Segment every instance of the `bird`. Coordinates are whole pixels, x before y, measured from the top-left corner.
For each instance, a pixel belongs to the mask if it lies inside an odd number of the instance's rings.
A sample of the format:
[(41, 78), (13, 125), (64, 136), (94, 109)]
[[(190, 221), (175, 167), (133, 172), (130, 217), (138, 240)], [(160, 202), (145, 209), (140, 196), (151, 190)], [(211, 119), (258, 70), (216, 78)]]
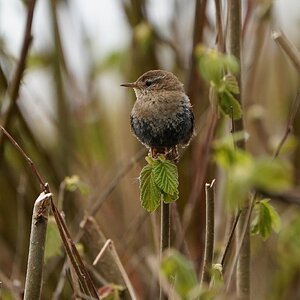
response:
[(136, 100), (131, 112), (130, 117), (131, 130), (138, 140), (149, 149), (152, 157), (157, 158), (161, 153), (167, 158), (174, 161), (178, 161), (179, 157), (178, 150), (178, 145), (185, 147), (189, 144), (194, 134), (194, 116), (192, 106), (189, 98), (185, 93), (183, 85), (173, 73), (163, 70), (150, 70), (143, 74), (134, 82), (120, 84), (124, 87), (133, 88), (136, 96)]

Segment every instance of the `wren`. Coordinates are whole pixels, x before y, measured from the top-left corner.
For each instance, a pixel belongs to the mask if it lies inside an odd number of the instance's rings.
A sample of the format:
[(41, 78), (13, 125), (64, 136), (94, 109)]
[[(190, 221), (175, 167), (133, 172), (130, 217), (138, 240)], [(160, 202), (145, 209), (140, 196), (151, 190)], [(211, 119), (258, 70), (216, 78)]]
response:
[(184, 90), (183, 85), (173, 73), (162, 70), (152, 70), (143, 74), (134, 82), (121, 84), (121, 86), (133, 88), (136, 96), (136, 101), (131, 112), (130, 119), (132, 132), (142, 144), (149, 148), (153, 158), (156, 158), (159, 154), (163, 154), (169, 159), (177, 161), (179, 157), (177, 147), (178, 145), (187, 146), (192, 138), (194, 131), (194, 117), (190, 101)]

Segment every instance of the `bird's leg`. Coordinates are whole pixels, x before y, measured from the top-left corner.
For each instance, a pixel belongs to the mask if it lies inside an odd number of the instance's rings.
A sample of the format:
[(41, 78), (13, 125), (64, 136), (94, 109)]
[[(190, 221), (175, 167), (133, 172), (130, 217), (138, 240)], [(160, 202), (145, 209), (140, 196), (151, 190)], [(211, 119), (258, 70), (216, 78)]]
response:
[(152, 157), (152, 158), (156, 159), (159, 155), (160, 154), (161, 154), (165, 155), (166, 153), (166, 148), (164, 147), (151, 147), (150, 149), (150, 153)]
[(174, 161), (176, 164), (179, 160), (179, 156), (178, 149), (177, 145), (175, 146), (170, 148), (166, 154), (166, 158), (169, 160)]

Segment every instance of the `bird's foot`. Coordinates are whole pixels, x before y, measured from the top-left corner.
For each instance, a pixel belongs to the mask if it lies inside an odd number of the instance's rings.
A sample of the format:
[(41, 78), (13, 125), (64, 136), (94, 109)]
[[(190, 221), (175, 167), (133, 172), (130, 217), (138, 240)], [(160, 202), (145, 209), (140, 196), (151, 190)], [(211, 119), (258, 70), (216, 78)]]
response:
[(170, 148), (166, 147), (151, 147), (149, 153), (150, 154), (152, 158), (157, 159), (159, 155), (164, 155), (166, 158), (167, 159), (172, 161), (176, 163), (179, 161), (179, 155), (177, 146), (175, 146)]

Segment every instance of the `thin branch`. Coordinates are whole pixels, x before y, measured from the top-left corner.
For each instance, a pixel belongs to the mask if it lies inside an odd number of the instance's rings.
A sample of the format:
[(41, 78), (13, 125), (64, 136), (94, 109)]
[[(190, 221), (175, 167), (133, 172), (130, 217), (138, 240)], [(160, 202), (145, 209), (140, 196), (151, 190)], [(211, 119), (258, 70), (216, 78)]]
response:
[(225, 44), (223, 31), (222, 24), (221, 4), (221, 1), (219, 0), (215, 0), (216, 19), (216, 29), (217, 35), (216, 39), (218, 47), (218, 51), (223, 52), (225, 51)]
[(146, 153), (146, 152), (145, 148), (143, 148), (135, 154), (129, 161), (119, 172), (111, 181), (110, 183), (104, 190), (99, 197), (94, 203), (92, 207), (88, 210), (88, 216), (95, 216), (100, 208), (102, 207), (104, 201), (111, 193), (115, 188), (119, 182), (127, 173), (135, 163), (141, 159)]
[[(162, 259), (163, 252), (168, 249), (169, 249), (170, 245), (170, 205), (169, 203), (165, 203), (162, 200), (161, 205), (161, 228), (160, 239), (161, 237), (160, 244), (160, 259)], [(167, 299), (165, 294), (163, 293), (163, 289), (161, 283), (160, 286), (160, 294), (159, 298), (160, 300)]]
[(202, 278), (201, 282), (209, 284), (211, 277), (212, 266), (214, 249), (214, 212), (215, 190), (215, 186), (214, 188), (215, 178), (210, 184), (206, 183), (205, 187), (206, 199), (206, 223), (205, 244), (204, 261), (202, 273)]
[[(26, 65), (26, 61), (31, 43), (32, 39), (31, 31), (34, 11), (36, 0), (30, 0), (28, 3), (28, 8), (26, 24), (21, 51), (20, 58), (12, 81), (8, 88), (10, 100), (9, 106), (3, 123), (3, 126), (7, 128), (9, 127), (11, 120), (16, 109), (16, 103), (18, 98), (20, 87), (21, 81)], [(0, 154), (3, 150), (3, 137), (1, 134), (0, 139)]]
[(294, 65), (299, 74), (300, 74), (300, 53), (299, 51), (293, 43), (289, 40), (287, 38), (281, 31), (273, 31), (272, 33), (272, 37), (275, 41), (287, 55)]
[(277, 158), (282, 148), (282, 147), (290, 134), (292, 130), (294, 121), (298, 110), (299, 109), (300, 99), (300, 91), (298, 91), (296, 96), (293, 101), (291, 107), (289, 114), (287, 126), (284, 134), (274, 154), (274, 159)]
[[(100, 252), (97, 256), (97, 258), (102, 251), (102, 253), (107, 249), (109, 249), (119, 270), (122, 276), (128, 290), (130, 294), (132, 300), (136, 300), (137, 299), (133, 288), (131, 283), (125, 270), (121, 262), (114, 245), (113, 241), (109, 239), (107, 242), (108, 242), (108, 244), (104, 250), (103, 252), (103, 247)], [(97, 262), (96, 261), (96, 259), (93, 261), (96, 262), (96, 263), (100, 260), (98, 258)]]
[(4, 134), (9, 140), (12, 144), (20, 153), (25, 159), (30, 166), (34, 174), (38, 180), (38, 183), (39, 181), (41, 187), (44, 187), (45, 185), (46, 184), (41, 175), (35, 166), (33, 162), (25, 152), (19, 145), (12, 136), (8, 133), (4, 127), (0, 125), (0, 129), (2, 130)]

